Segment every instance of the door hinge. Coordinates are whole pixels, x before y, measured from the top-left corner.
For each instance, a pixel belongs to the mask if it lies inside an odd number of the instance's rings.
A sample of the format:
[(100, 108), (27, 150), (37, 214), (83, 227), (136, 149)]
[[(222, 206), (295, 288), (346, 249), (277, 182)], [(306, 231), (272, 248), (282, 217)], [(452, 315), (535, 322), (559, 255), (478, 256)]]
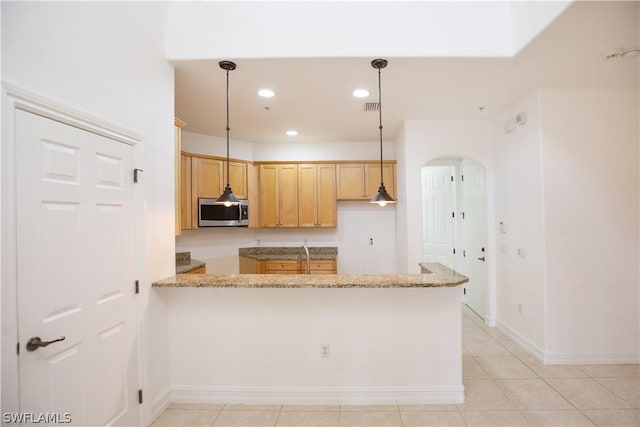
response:
[(465, 213), (463, 212), (461, 212), (461, 215), (462, 219), (465, 219)]
[(461, 175), (461, 181), (464, 182), (464, 175)]
[(456, 250), (457, 249), (453, 248), (453, 254), (456, 254)]
[(139, 284), (139, 280), (135, 280), (135, 294), (139, 294), (140, 293)]
[(463, 257), (466, 257), (466, 250), (463, 250)]
[(452, 212), (452, 218), (455, 218), (455, 212)]
[(140, 389), (138, 391), (138, 403), (141, 404), (143, 403), (143, 391), (144, 390)]
[(466, 288), (463, 288), (463, 294), (466, 295)]
[(455, 181), (454, 180), (454, 176), (449, 177), (451, 178), (451, 182)]
[(20, 344), (18, 341), (16, 348), (17, 355), (21, 354), (20, 353)]
[(139, 179), (139, 174), (145, 172), (141, 169), (135, 168), (133, 171), (133, 175), (134, 183), (138, 183)]

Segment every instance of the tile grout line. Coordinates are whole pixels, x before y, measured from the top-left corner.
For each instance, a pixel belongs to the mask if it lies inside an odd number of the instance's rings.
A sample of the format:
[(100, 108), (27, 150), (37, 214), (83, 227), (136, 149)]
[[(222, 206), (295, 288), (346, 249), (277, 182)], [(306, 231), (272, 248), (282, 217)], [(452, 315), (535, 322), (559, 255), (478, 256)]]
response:
[[(633, 406), (637, 404), (636, 403), (632, 403), (630, 402), (625, 398), (611, 389), (606, 385), (599, 381), (598, 382), (598, 377), (591, 378), (607, 390), (623, 401), (632, 406), (632, 409), (638, 409), (640, 406), (636, 407)], [(600, 379), (615, 378), (636, 378), (634, 377), (599, 377)]]
[(276, 427), (278, 424), (279, 419), (282, 412), (282, 407), (283, 409), (284, 405), (281, 405), (273, 425), (273, 427)]

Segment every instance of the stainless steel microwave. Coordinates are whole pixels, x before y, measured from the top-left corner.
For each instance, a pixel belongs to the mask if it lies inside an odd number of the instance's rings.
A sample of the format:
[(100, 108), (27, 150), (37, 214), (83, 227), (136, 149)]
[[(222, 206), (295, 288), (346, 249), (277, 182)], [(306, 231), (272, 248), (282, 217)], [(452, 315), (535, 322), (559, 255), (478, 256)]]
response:
[(198, 198), (198, 227), (246, 227), (249, 223), (248, 213), (248, 200), (240, 200), (238, 204), (227, 207), (222, 204), (216, 203), (216, 199), (206, 198)]

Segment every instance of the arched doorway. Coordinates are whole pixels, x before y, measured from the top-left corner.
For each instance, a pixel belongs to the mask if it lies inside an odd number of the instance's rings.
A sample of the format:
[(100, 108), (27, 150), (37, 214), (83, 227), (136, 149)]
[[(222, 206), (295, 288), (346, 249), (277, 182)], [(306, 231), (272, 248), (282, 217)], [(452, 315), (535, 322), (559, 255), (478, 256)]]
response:
[(429, 162), (421, 169), (422, 187), (422, 261), (427, 262), (439, 262), (469, 277), (469, 282), (464, 285), (464, 303), (484, 319), (488, 316), (487, 209), (486, 194), (486, 174), (485, 167), (472, 159), (464, 157), (442, 157)]

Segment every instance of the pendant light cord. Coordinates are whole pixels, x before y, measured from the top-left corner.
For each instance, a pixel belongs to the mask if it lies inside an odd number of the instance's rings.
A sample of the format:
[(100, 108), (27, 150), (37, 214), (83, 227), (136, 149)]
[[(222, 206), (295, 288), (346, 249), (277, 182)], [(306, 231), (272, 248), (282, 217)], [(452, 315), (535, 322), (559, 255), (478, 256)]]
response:
[(229, 169), (229, 134), (230, 130), (229, 121), (229, 71), (227, 68), (226, 73), (226, 138), (227, 160), (227, 170), (226, 183), (228, 188), (230, 183), (229, 176), (230, 178)]
[(381, 186), (383, 186), (383, 146), (382, 148), (383, 142), (383, 137), (382, 114), (381, 91), (381, 68), (378, 68), (379, 92), (379, 100), (378, 104), (379, 108), (379, 125), (380, 147), (380, 170)]

